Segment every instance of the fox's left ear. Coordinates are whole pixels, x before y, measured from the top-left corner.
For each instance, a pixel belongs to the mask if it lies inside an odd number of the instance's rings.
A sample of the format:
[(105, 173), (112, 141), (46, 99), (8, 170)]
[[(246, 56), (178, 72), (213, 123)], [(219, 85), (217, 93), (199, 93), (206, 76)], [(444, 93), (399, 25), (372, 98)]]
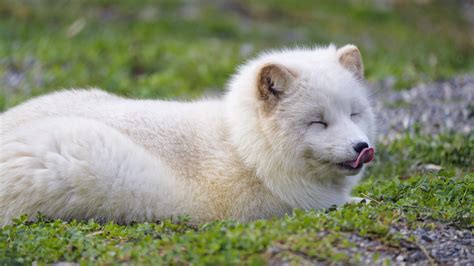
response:
[(338, 59), (342, 66), (351, 72), (359, 79), (363, 79), (364, 77), (364, 68), (361, 55), (359, 50), (358, 49), (355, 45), (348, 44), (338, 49), (337, 52)]

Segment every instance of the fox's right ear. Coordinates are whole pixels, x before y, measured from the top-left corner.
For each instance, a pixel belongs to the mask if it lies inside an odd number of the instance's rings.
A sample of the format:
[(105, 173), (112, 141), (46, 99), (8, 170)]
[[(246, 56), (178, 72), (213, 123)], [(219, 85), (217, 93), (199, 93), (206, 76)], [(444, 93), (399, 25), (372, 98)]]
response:
[(361, 55), (359, 50), (358, 49), (355, 45), (348, 44), (338, 49), (337, 52), (338, 59), (342, 66), (354, 74), (356, 78), (361, 79), (365, 78), (364, 77), (364, 68)]
[(260, 69), (257, 80), (258, 94), (260, 99), (265, 102), (266, 109), (272, 109), (284, 95), (287, 90), (291, 85), (291, 84), (296, 77), (296, 74), (292, 73), (289, 69), (279, 64), (266, 64)]

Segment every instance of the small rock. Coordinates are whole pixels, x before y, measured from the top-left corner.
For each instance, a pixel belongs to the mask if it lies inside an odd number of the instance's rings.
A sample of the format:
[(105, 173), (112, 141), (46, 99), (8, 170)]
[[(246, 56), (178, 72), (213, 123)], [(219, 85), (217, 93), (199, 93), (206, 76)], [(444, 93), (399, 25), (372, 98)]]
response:
[(427, 242), (431, 242), (434, 240), (429, 237), (430, 236), (424, 235), (422, 235), (421, 238), (423, 241)]
[(400, 254), (400, 255), (397, 256), (396, 259), (397, 262), (404, 262), (405, 261), (405, 257), (404, 256)]

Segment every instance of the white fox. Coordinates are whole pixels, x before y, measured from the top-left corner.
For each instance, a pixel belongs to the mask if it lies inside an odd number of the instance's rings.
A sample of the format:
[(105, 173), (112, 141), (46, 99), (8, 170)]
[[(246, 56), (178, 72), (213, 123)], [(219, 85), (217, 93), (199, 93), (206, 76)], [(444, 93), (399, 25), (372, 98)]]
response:
[(227, 92), (221, 99), (186, 102), (125, 99), (96, 89), (63, 91), (36, 98), (11, 109), (0, 115), (0, 226), (23, 214), (28, 214), (33, 221), (38, 212), (52, 218), (106, 221), (122, 223), (152, 221), (185, 215), (195, 222), (203, 222), (218, 219), (232, 219), (246, 221), (291, 213), (294, 208), (317, 209), (343, 204), (351, 200), (350, 191), (362, 176), (364, 165), (374, 158), (373, 142), (375, 129), (374, 115), (363, 79), (363, 65), (359, 50), (354, 45), (347, 45), (339, 49), (332, 45), (328, 47), (283, 50), (264, 53), (240, 67), (228, 84)]

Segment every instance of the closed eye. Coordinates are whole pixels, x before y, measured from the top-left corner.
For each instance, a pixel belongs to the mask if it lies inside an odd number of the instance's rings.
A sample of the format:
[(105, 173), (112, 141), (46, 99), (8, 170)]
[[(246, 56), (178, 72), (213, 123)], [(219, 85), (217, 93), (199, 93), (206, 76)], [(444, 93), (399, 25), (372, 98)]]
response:
[(312, 121), (310, 124), (310, 125), (315, 124), (319, 124), (324, 126), (324, 128), (327, 128), (328, 127), (328, 123), (321, 121)]
[(352, 117), (358, 116), (360, 114), (358, 113), (352, 113), (351, 116)]

